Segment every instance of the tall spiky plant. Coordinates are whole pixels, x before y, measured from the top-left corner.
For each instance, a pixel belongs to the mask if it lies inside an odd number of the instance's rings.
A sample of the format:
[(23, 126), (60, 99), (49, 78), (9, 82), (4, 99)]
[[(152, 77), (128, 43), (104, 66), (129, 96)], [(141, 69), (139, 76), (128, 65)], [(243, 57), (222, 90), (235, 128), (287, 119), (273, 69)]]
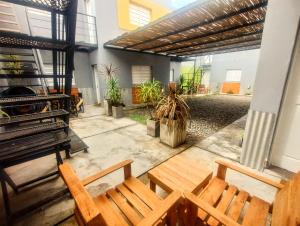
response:
[(154, 108), (156, 104), (159, 100), (160, 100), (162, 95), (160, 82), (156, 80), (153, 79), (152, 81), (148, 81), (140, 85), (140, 92), (139, 96), (140, 96), (142, 102), (145, 103), (150, 117), (150, 119), (156, 119), (156, 117), (152, 110), (151, 112), (150, 106), (151, 104)]
[(115, 76), (111, 76), (107, 83), (107, 97), (110, 99), (112, 106), (118, 106), (122, 104), (121, 101), (121, 91), (118, 80)]
[(106, 80), (106, 98), (110, 99), (110, 90), (116, 82), (117, 82), (115, 78), (117, 73), (119, 69), (119, 68), (113, 66), (112, 63), (108, 65), (102, 65), (102, 69), (101, 69), (100, 73), (105, 76)]
[(172, 89), (170, 89), (168, 95), (163, 97), (156, 107), (156, 114), (159, 119), (165, 119), (166, 121), (167, 126), (170, 128), (173, 126), (175, 121), (177, 122), (177, 125), (179, 129), (185, 129), (187, 124), (187, 121), (190, 117), (190, 112), (189, 114), (190, 109), (189, 107), (182, 97), (176, 93), (176, 91)]

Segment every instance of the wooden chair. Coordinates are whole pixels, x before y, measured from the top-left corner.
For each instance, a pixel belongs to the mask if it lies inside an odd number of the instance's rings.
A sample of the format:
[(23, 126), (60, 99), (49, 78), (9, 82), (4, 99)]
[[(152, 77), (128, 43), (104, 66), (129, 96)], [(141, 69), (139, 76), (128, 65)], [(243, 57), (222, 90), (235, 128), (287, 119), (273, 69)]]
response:
[[(141, 182), (134, 177), (131, 176), (131, 160), (126, 160), (100, 172), (83, 180), (79, 180), (69, 164), (65, 163), (59, 166), (62, 177), (75, 201), (75, 215), (78, 225), (97, 226), (101, 225), (114, 226), (119, 226), (136, 225), (140, 226), (161, 225), (176, 225), (176, 217), (174, 217), (177, 203), (181, 200), (181, 194), (178, 192), (172, 192), (167, 198), (163, 199), (159, 197)], [(124, 182), (113, 189), (110, 189), (104, 193), (94, 198), (92, 198), (84, 187), (108, 174), (109, 174), (121, 168), (124, 168)]]
[[(257, 226), (266, 225), (268, 217), (272, 214), (271, 223), (272, 226), (300, 226), (300, 172), (293, 177), (290, 181), (283, 184), (264, 177), (239, 166), (220, 160), (216, 161), (219, 165), (216, 177), (214, 177), (198, 196), (190, 193), (185, 193), (186, 202), (189, 207), (190, 221), (189, 226), (198, 225), (215, 225), (246, 226)], [(225, 180), (226, 172), (227, 169), (231, 169), (238, 172), (253, 178), (278, 189), (273, 205), (255, 196), (251, 196), (247, 191), (239, 190), (236, 186), (228, 184)]]

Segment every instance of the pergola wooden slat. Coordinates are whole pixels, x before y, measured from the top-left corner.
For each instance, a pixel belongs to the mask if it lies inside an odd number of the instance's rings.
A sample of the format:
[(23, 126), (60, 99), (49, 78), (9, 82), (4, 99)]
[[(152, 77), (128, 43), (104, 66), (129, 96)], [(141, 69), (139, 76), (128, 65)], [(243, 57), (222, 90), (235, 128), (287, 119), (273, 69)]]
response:
[(182, 57), (198, 55), (202, 55), (213, 53), (237, 51), (247, 49), (260, 48), (261, 41), (267, 5), (268, 0), (209, 0), (205, 2), (197, 1), (164, 17), (134, 31), (122, 35), (112, 40), (105, 43), (104, 47), (138, 52), (142, 52), (170, 56)]

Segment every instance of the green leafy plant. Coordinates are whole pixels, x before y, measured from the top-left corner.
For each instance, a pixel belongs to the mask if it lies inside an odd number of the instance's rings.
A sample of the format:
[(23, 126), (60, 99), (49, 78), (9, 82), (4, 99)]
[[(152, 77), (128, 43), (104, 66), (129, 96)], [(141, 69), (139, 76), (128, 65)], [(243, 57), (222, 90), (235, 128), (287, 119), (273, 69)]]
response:
[(120, 88), (118, 79), (114, 76), (111, 76), (107, 81), (107, 96), (111, 102), (112, 106), (118, 106), (122, 105), (121, 98), (121, 88)]
[(102, 65), (102, 69), (101, 69), (100, 73), (105, 76), (106, 80), (106, 89), (107, 87), (106, 95), (106, 99), (110, 99), (110, 95), (117, 96), (112, 93), (113, 92), (115, 92), (115, 87), (114, 89), (115, 83), (118, 83), (114, 78), (119, 69), (111, 64), (109, 65)]
[(196, 90), (192, 80), (188, 80), (187, 83), (187, 93), (190, 94), (195, 92)]
[(152, 79), (154, 80), (150, 81), (144, 83), (140, 85), (140, 95), (139, 93), (142, 102), (147, 104), (146, 105), (147, 109), (149, 113), (150, 119), (156, 119), (156, 117), (152, 110), (151, 112), (150, 106), (151, 104), (154, 108), (156, 104), (160, 99), (162, 94), (160, 82), (156, 80)]
[(13, 74), (22, 74), (23, 72), (24, 71), (19, 69), (23, 66), (22, 65), (19, 61), (18, 63), (19, 57), (15, 55), (9, 55), (8, 57), (4, 57), (8, 60), (10, 60), (10, 62), (5, 62), (4, 64), (4, 68), (8, 68), (8, 70), (4, 70), (3, 69), (4, 73)]
[(156, 108), (156, 114), (159, 119), (167, 119), (166, 123), (169, 128), (170, 128), (174, 125), (174, 121), (176, 120), (178, 124), (177, 124), (179, 129), (185, 129), (186, 127), (187, 121), (190, 117), (190, 112), (189, 114), (190, 109), (186, 102), (185, 101), (181, 96), (177, 94), (175, 90), (170, 89), (168, 95), (163, 97), (162, 99), (158, 104)]
[(177, 91), (177, 93), (182, 94), (183, 92), (184, 82), (185, 78), (184, 80), (184, 76), (185, 75), (181, 74), (177, 82), (177, 88), (178, 86)]

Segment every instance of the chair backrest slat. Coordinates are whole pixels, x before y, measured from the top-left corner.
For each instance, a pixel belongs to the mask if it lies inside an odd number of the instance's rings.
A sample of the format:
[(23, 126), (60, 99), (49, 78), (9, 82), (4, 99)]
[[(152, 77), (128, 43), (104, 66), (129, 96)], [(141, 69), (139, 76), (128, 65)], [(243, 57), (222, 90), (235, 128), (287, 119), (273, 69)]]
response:
[(61, 165), (60, 164), (59, 168), (61, 175), (69, 190), (71, 194), (80, 213), (80, 215), (85, 225), (101, 225), (99, 224), (104, 222), (103, 221), (102, 217), (95, 204), (92, 198), (86, 190), (81, 182), (71, 167), (68, 163), (65, 163)]

